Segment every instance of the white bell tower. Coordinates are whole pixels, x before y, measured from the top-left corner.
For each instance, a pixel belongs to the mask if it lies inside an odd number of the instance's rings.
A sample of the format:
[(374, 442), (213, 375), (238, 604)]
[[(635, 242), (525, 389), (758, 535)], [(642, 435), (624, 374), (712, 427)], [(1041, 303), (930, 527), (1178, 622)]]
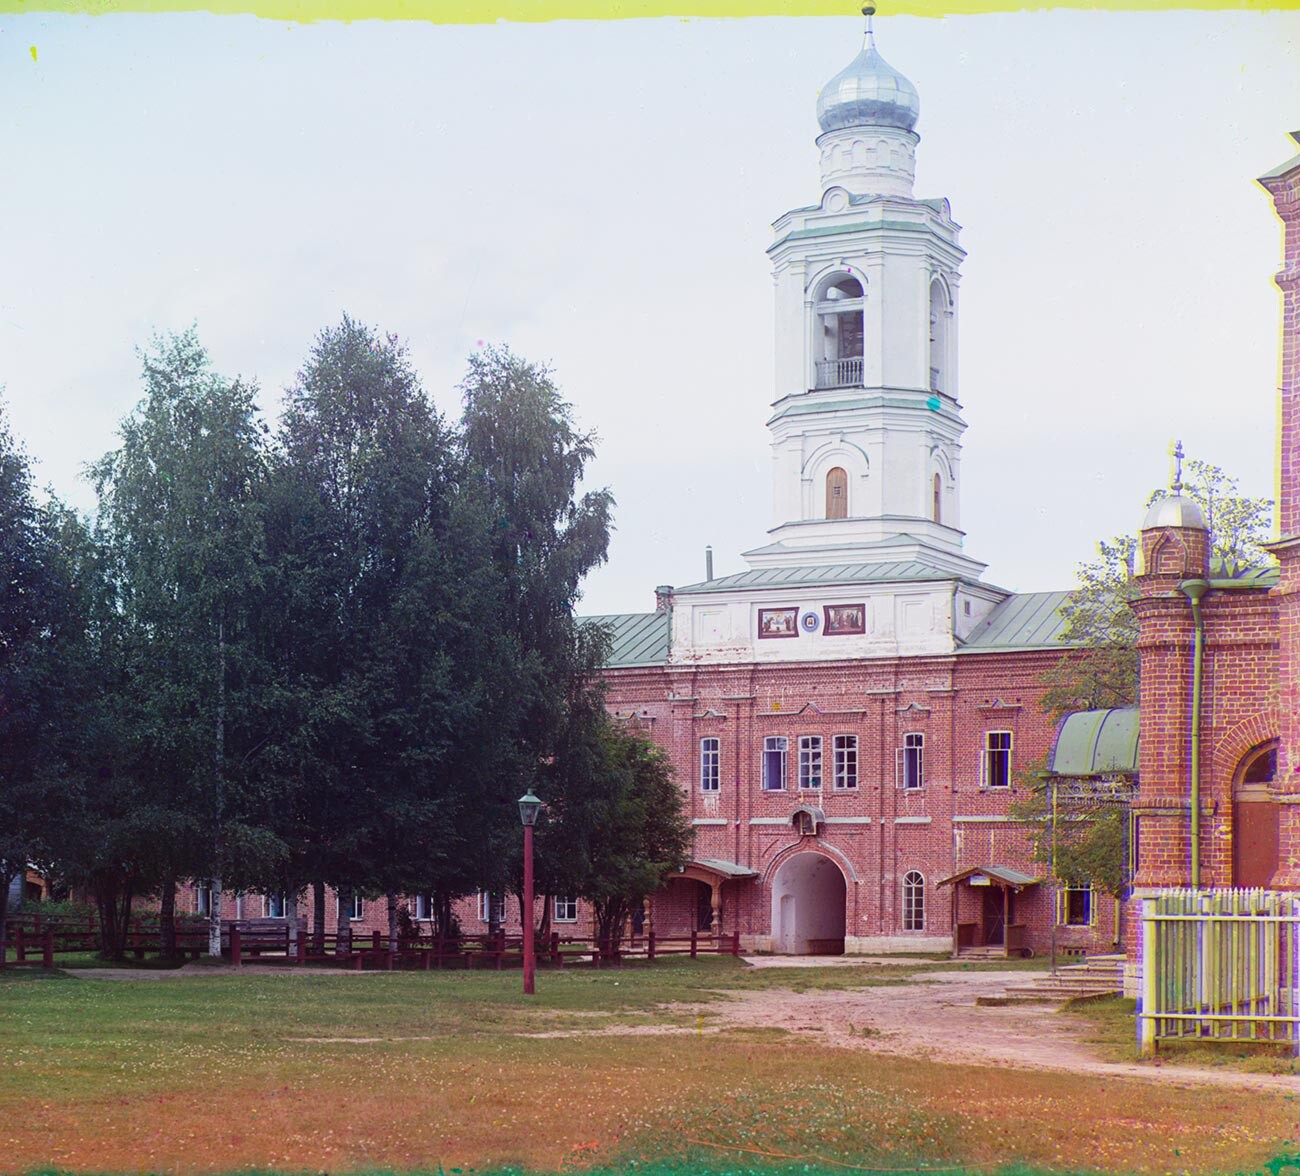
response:
[(957, 398), (957, 329), (959, 266), (964, 256), (947, 199), (916, 199), (913, 185), (919, 99), (915, 87), (882, 59), (875, 48), (869, 5), (864, 43), (858, 56), (822, 89), (817, 104), (822, 193), (818, 204), (788, 212), (776, 221), (772, 256), (776, 302), (776, 400), (769, 424), (772, 433), (775, 523), (767, 545), (745, 554), (752, 568), (860, 563), (906, 563), (977, 580), (985, 566), (964, 554), (959, 510), (961, 436), (965, 429)]

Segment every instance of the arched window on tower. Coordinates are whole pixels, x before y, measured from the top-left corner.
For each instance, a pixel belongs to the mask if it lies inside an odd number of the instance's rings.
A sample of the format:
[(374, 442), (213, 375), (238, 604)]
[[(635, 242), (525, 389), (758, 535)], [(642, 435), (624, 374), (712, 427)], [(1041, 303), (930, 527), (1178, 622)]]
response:
[(815, 388), (861, 386), (863, 379), (864, 333), (864, 292), (862, 284), (857, 278), (847, 275), (838, 275), (828, 279), (814, 303)]
[(932, 391), (942, 392), (947, 390), (947, 360), (948, 326), (951, 309), (951, 302), (944, 284), (936, 279), (930, 285), (930, 337), (929, 386)]
[(848, 517), (848, 479), (846, 471), (840, 467), (834, 467), (826, 474), (826, 519), (843, 519)]
[(937, 523), (942, 523), (942, 479), (940, 474), (936, 472), (933, 476), (932, 499), (932, 519)]

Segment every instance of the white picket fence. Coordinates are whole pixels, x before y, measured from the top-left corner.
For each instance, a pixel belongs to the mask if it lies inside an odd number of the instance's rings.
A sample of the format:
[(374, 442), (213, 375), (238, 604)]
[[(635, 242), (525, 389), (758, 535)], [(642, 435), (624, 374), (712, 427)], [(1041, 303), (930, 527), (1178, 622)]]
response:
[(1289, 1043), (1300, 1055), (1300, 894), (1235, 888), (1200, 891), (1173, 889), (1142, 899), (1142, 990), (1138, 1013), (1139, 1046), (1144, 1054), (1154, 1053), (1160, 1041), (1201, 1040)]

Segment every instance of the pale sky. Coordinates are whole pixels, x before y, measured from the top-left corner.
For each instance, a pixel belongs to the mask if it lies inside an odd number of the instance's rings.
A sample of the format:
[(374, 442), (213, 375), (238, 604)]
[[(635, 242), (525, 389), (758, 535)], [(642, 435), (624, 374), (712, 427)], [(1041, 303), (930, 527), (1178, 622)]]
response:
[[(611, 486), (619, 505), (610, 563), (589, 578), (582, 612), (648, 611), (654, 585), (702, 579), (704, 544), (713, 543), (719, 575), (744, 569), (738, 553), (762, 544), (771, 525), (767, 408), (773, 400), (770, 221), (818, 198), (815, 95), (858, 50), (860, 17), (453, 26), (390, 22), (300, 25), (205, 15), (71, 17), (0, 16), (0, 377), (13, 427), (38, 463), (38, 479), (83, 508), (94, 500), (79, 471), (113, 444), (115, 425), (140, 397), (136, 346), (194, 321), (219, 370), (256, 378), (271, 416), (318, 330), (347, 313), (403, 338), (439, 407), (454, 415), (467, 353), (489, 341), (551, 364), (579, 422), (601, 438), (591, 484)], [(879, 51), (920, 90), (917, 196), (950, 198), (964, 247), (958, 379), (966, 419), (961, 525), (990, 582), (1021, 591), (1068, 587), (1096, 538), (1134, 529), (1149, 490), (1167, 481), (1171, 441), (1237, 475), (1250, 494), (1273, 495), (1280, 229), (1256, 177), (1300, 151), (1286, 133), (1300, 127), (1300, 12), (1127, 14), (1062, 11), (943, 19), (877, 18)]]

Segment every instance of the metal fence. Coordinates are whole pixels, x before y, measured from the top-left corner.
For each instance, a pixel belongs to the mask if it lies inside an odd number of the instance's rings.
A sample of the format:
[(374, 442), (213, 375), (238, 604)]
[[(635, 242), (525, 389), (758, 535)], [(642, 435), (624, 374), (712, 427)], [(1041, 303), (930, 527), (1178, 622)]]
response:
[(1300, 1053), (1300, 894), (1234, 889), (1201, 891), (1168, 890), (1142, 901), (1142, 998), (1138, 1008), (1138, 1041), (1143, 1054), (1154, 1053), (1160, 1041), (1195, 1040), (1289, 1043)]

